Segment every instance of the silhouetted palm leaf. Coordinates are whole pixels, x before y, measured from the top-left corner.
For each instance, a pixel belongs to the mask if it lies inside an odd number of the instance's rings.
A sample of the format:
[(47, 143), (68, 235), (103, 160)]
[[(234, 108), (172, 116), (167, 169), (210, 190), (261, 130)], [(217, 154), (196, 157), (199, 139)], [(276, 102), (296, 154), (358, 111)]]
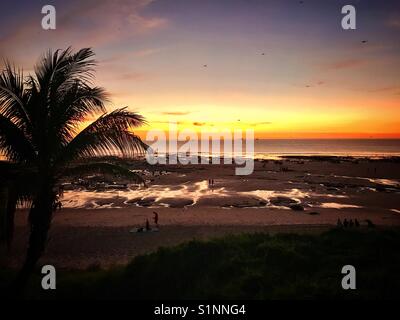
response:
[(148, 147), (138, 136), (128, 130), (132, 128), (144, 123), (143, 117), (135, 113), (130, 112), (123, 108), (104, 115), (99, 118), (83, 130), (62, 150), (60, 161), (73, 160), (78, 158), (100, 156), (112, 155), (119, 151), (124, 156), (129, 157), (142, 152)]
[(36, 155), (31, 143), (27, 138), (23, 130), (16, 125), (11, 119), (4, 116), (0, 113), (0, 149), (6, 158), (12, 161), (23, 162), (34, 162)]

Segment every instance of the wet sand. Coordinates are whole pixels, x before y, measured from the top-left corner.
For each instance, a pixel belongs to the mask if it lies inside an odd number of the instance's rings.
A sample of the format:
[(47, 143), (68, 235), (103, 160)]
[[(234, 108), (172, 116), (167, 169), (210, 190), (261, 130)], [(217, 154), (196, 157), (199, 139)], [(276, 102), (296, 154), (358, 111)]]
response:
[[(228, 234), (246, 232), (320, 232), (336, 225), (337, 219), (358, 219), (364, 228), (366, 218), (378, 226), (400, 226), (400, 163), (393, 161), (376, 161), (347, 159), (323, 161), (319, 160), (292, 159), (280, 161), (256, 161), (254, 174), (247, 176), (234, 176), (234, 166), (211, 165), (185, 166), (166, 166), (151, 169), (162, 170), (168, 174), (148, 173), (146, 177), (149, 187), (145, 189), (131, 186), (127, 189), (83, 190), (65, 191), (63, 203), (64, 208), (55, 214), (48, 250), (42, 259), (42, 263), (51, 263), (60, 268), (85, 268), (92, 265), (105, 267), (127, 263), (133, 256), (153, 251), (160, 247), (173, 245), (194, 239), (207, 239)], [(17, 228), (14, 246), (8, 265), (15, 266), (21, 261), (26, 239), (26, 210), (19, 210), (16, 219)], [(138, 233), (128, 233), (134, 227), (143, 226), (147, 218), (152, 224), (153, 210), (159, 214), (160, 232)], [(214, 188), (208, 186), (208, 179), (214, 179)]]

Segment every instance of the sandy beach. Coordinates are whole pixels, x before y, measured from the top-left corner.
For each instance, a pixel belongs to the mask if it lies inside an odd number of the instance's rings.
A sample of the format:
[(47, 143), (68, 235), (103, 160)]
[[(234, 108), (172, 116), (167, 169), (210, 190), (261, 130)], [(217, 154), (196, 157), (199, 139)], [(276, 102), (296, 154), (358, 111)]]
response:
[[(70, 185), (64, 192), (63, 208), (55, 213), (48, 248), (41, 262), (56, 264), (60, 268), (108, 267), (127, 263), (135, 256), (156, 250), (160, 247), (174, 245), (194, 239), (207, 239), (224, 235), (245, 232), (320, 232), (336, 225), (337, 219), (358, 220), (363, 228), (367, 219), (379, 227), (400, 226), (399, 186), (400, 174), (400, 163), (395, 159), (377, 160), (329, 157), (324, 159), (316, 158), (292, 158), (277, 160), (259, 160), (255, 162), (255, 172), (248, 176), (234, 176), (234, 167), (229, 165), (203, 165), (150, 167), (142, 163), (147, 183), (147, 188), (129, 185), (123, 188), (118, 185), (94, 189)], [(21, 262), (28, 232), (26, 228), (27, 209), (20, 209), (16, 217), (17, 230), (11, 255), (5, 264), (15, 266)], [(144, 226), (147, 218), (154, 230), (153, 211), (159, 214), (159, 232), (130, 233), (133, 228)], [(209, 185), (209, 179), (214, 179), (214, 186)]]

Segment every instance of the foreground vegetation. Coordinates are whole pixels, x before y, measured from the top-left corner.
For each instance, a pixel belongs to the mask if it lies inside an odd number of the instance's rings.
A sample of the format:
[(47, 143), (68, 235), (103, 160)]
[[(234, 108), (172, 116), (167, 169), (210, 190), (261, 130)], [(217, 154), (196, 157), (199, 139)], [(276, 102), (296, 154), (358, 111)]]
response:
[[(46, 292), (40, 289), (40, 277), (33, 278), (28, 289), (27, 296), (33, 298), (83, 298), (176, 299), (195, 299), (199, 298), (216, 299), (242, 298), (247, 299), (374, 299), (391, 299), (400, 297), (400, 229), (390, 230), (332, 230), (321, 235), (282, 234), (273, 236), (266, 234), (246, 234), (238, 236), (232, 236), (205, 242), (193, 241), (176, 247), (159, 249), (156, 253), (137, 257), (127, 266), (105, 271), (94, 268), (84, 271), (57, 272), (57, 290)], [(349, 264), (355, 266), (357, 273), (357, 290), (343, 290), (341, 286), (342, 275), (341, 270), (343, 266)], [(2, 284), (10, 275), (4, 271), (0, 275)]]

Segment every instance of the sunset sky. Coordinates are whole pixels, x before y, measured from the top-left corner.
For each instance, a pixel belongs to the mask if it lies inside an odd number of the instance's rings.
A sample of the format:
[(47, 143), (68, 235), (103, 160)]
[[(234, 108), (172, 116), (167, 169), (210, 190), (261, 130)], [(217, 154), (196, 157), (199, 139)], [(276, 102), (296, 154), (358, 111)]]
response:
[[(144, 115), (150, 124), (142, 130), (153, 128), (165, 129), (169, 120), (177, 121), (181, 128), (254, 128), (257, 138), (370, 138), (400, 137), (400, 1), (364, 0), (354, 1), (328, 0), (261, 0), (139, 0), (32, 1), (2, 0), (0, 14), (0, 57), (9, 59), (29, 74), (34, 63), (46, 49), (93, 47), (98, 59), (96, 83), (106, 88), (111, 94), (109, 109), (125, 106)], [(57, 29), (46, 31), (41, 29), (41, 7), (46, 4), (53, 4), (57, 10)], [(342, 30), (341, 25), (341, 7), (351, 3), (357, 8), (357, 30)]]

